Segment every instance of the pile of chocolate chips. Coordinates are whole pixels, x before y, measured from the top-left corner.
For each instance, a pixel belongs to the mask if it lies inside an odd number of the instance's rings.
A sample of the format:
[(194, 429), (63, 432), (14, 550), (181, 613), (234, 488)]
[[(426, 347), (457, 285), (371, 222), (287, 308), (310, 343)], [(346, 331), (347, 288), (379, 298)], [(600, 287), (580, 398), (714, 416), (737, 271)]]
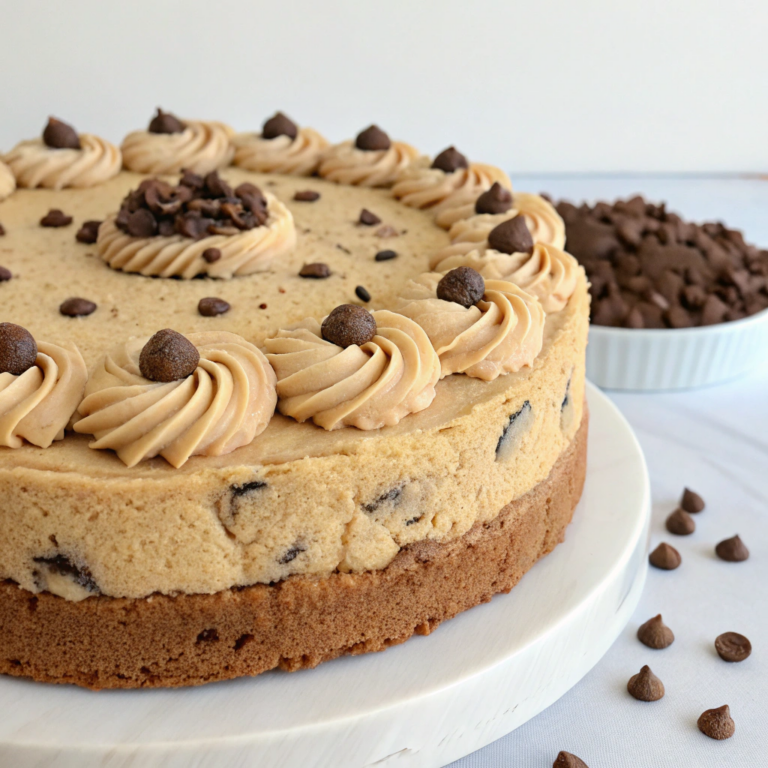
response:
[(194, 239), (200, 239), (209, 235), (233, 235), (265, 224), (268, 218), (266, 199), (259, 188), (249, 183), (244, 183), (234, 189), (215, 172), (202, 176), (184, 170), (178, 185), (174, 186), (157, 178), (144, 180), (137, 189), (129, 193), (123, 201), (116, 219), (116, 226), (129, 235), (136, 237), (169, 236), (177, 234)]
[(768, 251), (746, 244), (740, 232), (714, 222), (694, 224), (667, 210), (664, 204), (652, 204), (637, 196), (629, 200), (577, 206), (561, 200), (556, 206), (566, 225), (566, 248), (584, 267), (591, 282), (592, 306), (592, 324), (631, 328), (680, 328), (709, 325), (741, 319), (768, 308)]

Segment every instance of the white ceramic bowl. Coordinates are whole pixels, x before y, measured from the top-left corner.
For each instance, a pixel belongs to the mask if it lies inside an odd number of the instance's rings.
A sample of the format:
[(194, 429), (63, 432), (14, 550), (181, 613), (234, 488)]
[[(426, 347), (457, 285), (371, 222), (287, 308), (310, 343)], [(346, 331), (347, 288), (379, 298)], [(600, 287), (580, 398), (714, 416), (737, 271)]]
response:
[(591, 325), (586, 357), (587, 375), (592, 382), (603, 388), (627, 390), (679, 390), (710, 385), (733, 379), (753, 369), (768, 359), (768, 308), (752, 316), (736, 321), (703, 327), (680, 329), (626, 329)]

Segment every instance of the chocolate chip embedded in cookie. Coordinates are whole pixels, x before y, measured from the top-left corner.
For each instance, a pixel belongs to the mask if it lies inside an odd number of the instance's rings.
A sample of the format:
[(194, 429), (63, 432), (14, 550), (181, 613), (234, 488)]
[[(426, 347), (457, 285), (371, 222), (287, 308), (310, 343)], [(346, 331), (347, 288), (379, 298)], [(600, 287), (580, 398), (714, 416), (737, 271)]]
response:
[(210, 317), (218, 316), (228, 312), (230, 308), (230, 304), (221, 298), (213, 297), (205, 297), (200, 300), (198, 304), (198, 311), (201, 316)]
[(485, 283), (483, 277), (474, 269), (467, 267), (458, 267), (448, 272), (437, 284), (436, 293), (438, 299), (456, 303), (466, 308), (473, 306), (482, 299), (485, 291)]
[(383, 250), (376, 253), (374, 258), (376, 262), (381, 262), (391, 260), (397, 257), (397, 251), (386, 249), (388, 250)]
[(373, 226), (377, 224), (381, 223), (381, 219), (377, 215), (366, 209), (362, 209), (359, 216), (358, 223), (364, 226)]
[(73, 127), (55, 118), (50, 117), (42, 135), (43, 141), (47, 147), (55, 149), (81, 149), (81, 145), (79, 137), (77, 133)]
[(465, 169), (469, 167), (468, 159), (453, 146), (450, 146), (437, 155), (431, 165), (431, 168), (441, 170), (447, 173), (452, 173), (463, 168)]
[(365, 151), (378, 151), (390, 149), (391, 141), (388, 135), (376, 125), (371, 125), (356, 136), (355, 145), (358, 149)]
[(96, 243), (98, 236), (98, 231), (101, 221), (95, 220), (88, 220), (83, 223), (75, 236), (76, 240), (81, 243), (88, 244), (92, 244)]
[(506, 254), (521, 253), (533, 253), (534, 242), (524, 216), (518, 215), (496, 226), (488, 235), (488, 244), (490, 248)]
[(25, 328), (9, 322), (1, 322), (0, 327), (0, 373), (9, 373), (15, 376), (21, 375), (35, 365), (38, 351), (36, 342), (32, 335)]
[(90, 315), (97, 309), (97, 305), (93, 302), (84, 298), (78, 297), (73, 297), (66, 300), (60, 305), (59, 310), (62, 315), (70, 317), (81, 317)]
[(48, 213), (40, 220), (40, 225), (43, 227), (54, 228), (65, 227), (72, 223), (73, 219), (72, 217), (65, 214), (60, 209), (50, 209)]
[(370, 302), (371, 298), (371, 294), (364, 286), (358, 285), (355, 289), (355, 293), (358, 298), (362, 301), (366, 303)]
[(269, 140), (277, 138), (280, 136), (286, 136), (293, 140), (298, 136), (298, 126), (284, 114), (278, 111), (274, 116), (270, 118), (263, 124), (262, 131), (262, 138)]
[(495, 215), (504, 213), (511, 209), (513, 202), (513, 197), (511, 191), (502, 186), (499, 182), (494, 182), (491, 188), (481, 194), (477, 199), (475, 205), (475, 213)]
[(322, 338), (344, 348), (354, 345), (360, 346), (372, 340), (376, 334), (377, 329), (376, 322), (371, 313), (357, 305), (346, 304), (336, 307), (324, 320), (321, 327)]
[(200, 357), (199, 353), (195, 346), (181, 334), (171, 329), (163, 329), (152, 336), (142, 349), (140, 356), (139, 363), (141, 374), (149, 380), (159, 382), (170, 382), (185, 378), (193, 373), (199, 363)]
[(164, 112), (158, 107), (157, 113), (150, 122), (148, 128), (148, 133), (161, 134), (171, 134), (180, 133), (184, 131), (186, 127), (184, 123), (172, 114)]

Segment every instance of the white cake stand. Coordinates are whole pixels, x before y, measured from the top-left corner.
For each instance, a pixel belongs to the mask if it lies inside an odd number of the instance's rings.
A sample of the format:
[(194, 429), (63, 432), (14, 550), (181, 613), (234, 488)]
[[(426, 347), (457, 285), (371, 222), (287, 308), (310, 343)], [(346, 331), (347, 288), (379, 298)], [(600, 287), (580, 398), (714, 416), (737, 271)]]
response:
[(650, 496), (645, 460), (629, 425), (605, 396), (592, 386), (587, 392), (591, 413), (587, 484), (564, 543), (531, 570), (515, 589), (444, 624), (432, 636), (414, 638), (383, 653), (337, 660), (297, 674), (274, 672), (259, 677), (179, 690), (90, 692), (67, 686), (51, 686), (0, 677), (0, 766), (11, 768), (160, 768), (271, 768), (362, 768), (366, 766), (442, 766), (510, 732), (557, 700), (588, 672), (605, 653), (626, 624), (639, 599), (645, 579)]

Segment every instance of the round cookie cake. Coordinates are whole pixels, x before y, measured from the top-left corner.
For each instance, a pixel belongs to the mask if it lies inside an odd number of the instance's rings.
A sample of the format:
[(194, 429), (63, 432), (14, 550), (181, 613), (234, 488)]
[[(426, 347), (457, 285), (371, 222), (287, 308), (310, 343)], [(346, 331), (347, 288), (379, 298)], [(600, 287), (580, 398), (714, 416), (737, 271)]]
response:
[(562, 539), (582, 490), (586, 461), (587, 420), (583, 383), (590, 296), (583, 270), (564, 250), (564, 223), (547, 200), (515, 191), (501, 170), (469, 161), (452, 146), (432, 159), (374, 126), (336, 146), (278, 113), (257, 132), (238, 134), (222, 123), (178, 119), (159, 110), (147, 129), (131, 132), (119, 148), (51, 118), (41, 138), (24, 142), (0, 159), (1, 296), (0, 367), (0, 673), (99, 689), (194, 685), (282, 668), (296, 671), (338, 656), (386, 649), (510, 588)]

